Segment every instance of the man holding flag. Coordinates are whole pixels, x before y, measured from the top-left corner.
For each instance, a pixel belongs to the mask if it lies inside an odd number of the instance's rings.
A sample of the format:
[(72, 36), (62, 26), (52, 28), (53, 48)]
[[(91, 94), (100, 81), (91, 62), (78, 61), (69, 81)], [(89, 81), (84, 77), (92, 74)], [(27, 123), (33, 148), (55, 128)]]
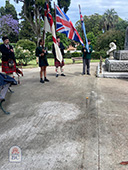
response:
[(88, 50), (85, 46), (82, 48), (83, 56), (83, 75), (85, 75), (85, 68), (87, 65), (87, 75), (90, 75), (90, 62), (91, 58), (92, 48), (91, 42), (88, 38), (88, 41), (89, 53)]
[(90, 75), (90, 63), (92, 50), (91, 41), (87, 39), (85, 25), (83, 19), (83, 15), (82, 17), (81, 10), (80, 6), (79, 4), (79, 9), (81, 24), (82, 32), (84, 33), (86, 44), (86, 48), (84, 45), (82, 49), (83, 55), (83, 75), (85, 75), (85, 68), (87, 65), (87, 74)]

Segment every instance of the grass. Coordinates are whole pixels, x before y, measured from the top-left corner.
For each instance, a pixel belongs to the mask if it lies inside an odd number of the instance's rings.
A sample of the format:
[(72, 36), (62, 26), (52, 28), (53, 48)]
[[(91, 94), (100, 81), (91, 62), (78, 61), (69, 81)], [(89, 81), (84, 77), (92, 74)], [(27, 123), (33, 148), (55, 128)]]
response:
[[(23, 68), (34, 68), (38, 67), (38, 63), (37, 65), (36, 60), (37, 59), (30, 61), (27, 66), (23, 66)], [(52, 58), (48, 58), (49, 67), (50, 66), (54, 66), (54, 59)], [(72, 64), (72, 62), (73, 64), (72, 59), (65, 58), (64, 60), (65, 64)], [(82, 63), (82, 60), (77, 60), (79, 61), (75, 61), (75, 64)], [(98, 62), (101, 60), (93, 60), (92, 58), (91, 62)], [(1, 63), (1, 62), (0, 61), (0, 63)]]
[[(31, 68), (38, 67), (38, 64), (36, 64), (36, 60), (33, 60), (29, 62), (27, 66), (23, 66), (23, 68)], [(48, 58), (49, 67), (50, 66), (54, 66), (54, 59), (52, 58)], [(64, 63), (67, 64), (72, 64), (72, 62), (73, 64), (72, 59), (66, 59), (68, 58), (64, 59)], [(77, 60), (79, 61), (75, 61), (75, 64), (82, 63), (82, 60)], [(92, 58), (91, 62), (93, 63), (94, 62), (98, 62), (101, 60), (94, 60)]]

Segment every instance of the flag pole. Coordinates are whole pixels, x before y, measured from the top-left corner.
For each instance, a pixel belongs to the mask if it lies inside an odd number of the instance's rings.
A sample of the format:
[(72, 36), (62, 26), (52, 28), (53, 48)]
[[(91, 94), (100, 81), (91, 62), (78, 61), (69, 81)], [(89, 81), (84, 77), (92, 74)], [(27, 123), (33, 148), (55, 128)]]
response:
[[(82, 38), (84, 41), (84, 35), (82, 27), (82, 23), (81, 24), (82, 34)], [(81, 16), (81, 11), (80, 4), (78, 5), (79, 7), (79, 11)], [(81, 23), (81, 19), (80, 17), (80, 21)], [(84, 22), (84, 21), (83, 20), (83, 22)]]
[(54, 11), (55, 23), (55, 35), (56, 33), (56, 13), (55, 2), (54, 3)]
[[(46, 32), (45, 32), (45, 29), (43, 30), (43, 46), (45, 47), (45, 37), (46, 37)], [(45, 3), (48, 3), (49, 4), (49, 0), (45, 0)], [(45, 25), (45, 20), (44, 20), (44, 25)], [(45, 27), (44, 27), (45, 28)]]

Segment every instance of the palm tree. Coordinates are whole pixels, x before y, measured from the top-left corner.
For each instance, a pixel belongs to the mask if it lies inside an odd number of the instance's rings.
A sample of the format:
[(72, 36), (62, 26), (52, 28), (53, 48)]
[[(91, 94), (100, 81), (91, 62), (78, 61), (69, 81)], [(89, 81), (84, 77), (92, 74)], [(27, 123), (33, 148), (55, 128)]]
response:
[(104, 31), (114, 28), (115, 24), (118, 22), (118, 18), (117, 11), (116, 13), (114, 9), (109, 10), (109, 8), (103, 15), (101, 22), (103, 26)]

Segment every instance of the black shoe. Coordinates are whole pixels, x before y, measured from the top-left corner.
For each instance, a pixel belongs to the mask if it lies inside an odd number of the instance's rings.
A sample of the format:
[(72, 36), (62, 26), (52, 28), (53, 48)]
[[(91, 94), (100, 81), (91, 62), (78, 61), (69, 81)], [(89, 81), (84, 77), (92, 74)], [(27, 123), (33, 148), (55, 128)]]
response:
[(46, 78), (45, 77), (44, 81), (48, 82), (50, 81)]
[(56, 74), (56, 77), (60, 76), (58, 75), (60, 74)]
[(44, 81), (42, 80), (39, 81), (42, 83), (44, 83)]
[(62, 73), (61, 76), (66, 76), (66, 75)]
[(87, 75), (92, 75), (89, 73), (87, 73)]
[(85, 75), (85, 73), (82, 73), (82, 75)]

